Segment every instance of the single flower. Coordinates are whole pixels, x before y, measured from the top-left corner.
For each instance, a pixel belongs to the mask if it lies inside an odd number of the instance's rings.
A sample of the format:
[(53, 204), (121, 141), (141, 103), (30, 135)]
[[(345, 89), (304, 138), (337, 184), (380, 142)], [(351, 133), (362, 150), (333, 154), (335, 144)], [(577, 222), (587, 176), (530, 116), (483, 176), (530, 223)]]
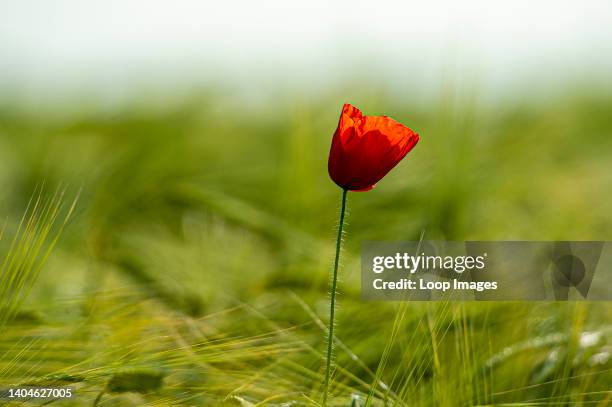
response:
[(355, 191), (368, 191), (402, 160), (405, 155), (417, 144), (419, 137), (417, 133), (387, 116), (364, 116), (359, 109), (349, 104), (344, 104), (340, 117), (338, 126), (333, 136), (328, 163), (328, 171), (331, 178), (337, 185), (346, 190)]

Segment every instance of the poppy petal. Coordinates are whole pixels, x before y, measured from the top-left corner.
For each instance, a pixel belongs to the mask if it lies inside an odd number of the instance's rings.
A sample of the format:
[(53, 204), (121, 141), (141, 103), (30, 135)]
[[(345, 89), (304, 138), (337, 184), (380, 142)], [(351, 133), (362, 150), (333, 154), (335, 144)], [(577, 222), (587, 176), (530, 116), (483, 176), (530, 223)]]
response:
[(338, 126), (333, 136), (328, 163), (328, 169), (331, 179), (342, 188), (354, 191), (368, 191), (402, 160), (409, 151), (417, 144), (419, 137), (414, 131), (387, 116), (364, 116), (359, 109), (349, 104), (344, 104)]

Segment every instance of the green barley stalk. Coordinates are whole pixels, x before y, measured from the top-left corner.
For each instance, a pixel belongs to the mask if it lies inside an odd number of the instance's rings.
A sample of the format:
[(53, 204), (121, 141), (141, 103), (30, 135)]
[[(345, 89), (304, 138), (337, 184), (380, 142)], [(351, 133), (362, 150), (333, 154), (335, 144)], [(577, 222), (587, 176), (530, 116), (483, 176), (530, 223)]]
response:
[(10, 245), (4, 256), (0, 269), (0, 331), (15, 316), (30, 292), (48, 258), (58, 241), (61, 234), (74, 211), (78, 198), (78, 194), (69, 207), (63, 218), (66, 187), (58, 187), (50, 198), (45, 198), (44, 185), (36, 188), (17, 227)]

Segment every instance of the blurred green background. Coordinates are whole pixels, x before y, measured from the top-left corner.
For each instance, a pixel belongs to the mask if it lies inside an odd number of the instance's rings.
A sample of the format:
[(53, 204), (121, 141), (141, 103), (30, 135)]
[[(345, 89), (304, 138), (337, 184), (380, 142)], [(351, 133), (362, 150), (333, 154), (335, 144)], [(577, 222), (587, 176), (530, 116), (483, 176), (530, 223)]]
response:
[[(308, 405), (319, 400), (328, 300), (328, 282), (340, 191), (328, 178), (325, 161), (343, 100), (341, 96), (247, 108), (211, 90), (159, 109), (142, 100), (111, 112), (85, 108), (60, 115), (4, 106), (0, 113), (2, 206), (7, 222), (3, 246), (6, 253), (31, 195), (47, 202), (56, 188), (66, 188), (58, 226), (73, 199), (81, 192), (75, 210), (28, 297), (3, 331), (0, 376), (3, 385), (35, 383), (76, 386), (78, 398), (59, 405), (89, 405), (106, 388), (99, 405)], [(338, 319), (337, 367), (333, 389), (333, 405), (407, 405), (440, 406), (494, 405), (609, 405), (611, 378), (610, 344), (612, 311), (608, 303), (362, 303), (359, 298), (359, 250), (362, 240), (473, 239), (606, 239), (610, 227), (612, 172), (608, 171), (612, 124), (608, 119), (612, 100), (595, 92), (571, 93), (547, 105), (513, 105), (492, 109), (444, 90), (438, 103), (384, 103), (385, 97), (364, 92), (349, 99), (367, 114), (388, 114), (422, 134), (418, 147), (370, 193), (350, 193), (348, 228), (342, 262)]]

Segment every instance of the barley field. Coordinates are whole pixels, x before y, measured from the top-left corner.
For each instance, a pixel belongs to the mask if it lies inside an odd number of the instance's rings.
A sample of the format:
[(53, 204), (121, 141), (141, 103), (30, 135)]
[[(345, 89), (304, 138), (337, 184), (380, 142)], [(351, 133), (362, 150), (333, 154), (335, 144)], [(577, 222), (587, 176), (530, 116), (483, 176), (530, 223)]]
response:
[(521, 99), (492, 106), (446, 89), (431, 103), (386, 97), (380, 91), (348, 93), (338, 89), (312, 99), (285, 93), (258, 103), (230, 97), (213, 87), (162, 103), (142, 96), (109, 109), (86, 103), (42, 109), (10, 103), (0, 103), (0, 350), (0, 389), (30, 385), (74, 388), (75, 397), (65, 400), (0, 401), (6, 406), (319, 406), (324, 372), (330, 277), (340, 192), (326, 174), (330, 142), (342, 103), (351, 102), (369, 114), (388, 114), (418, 131), (422, 138), (414, 151), (371, 192), (350, 194), (347, 232), (341, 262), (335, 346), (336, 364), (328, 406), (418, 406), (429, 407), (496, 406), (612, 406), (612, 307), (607, 302), (364, 302), (360, 300), (359, 254), (363, 240), (473, 239), (488, 240), (607, 240), (612, 229), (612, 120), (612, 97), (594, 88), (569, 90), (550, 100), (531, 103)]

